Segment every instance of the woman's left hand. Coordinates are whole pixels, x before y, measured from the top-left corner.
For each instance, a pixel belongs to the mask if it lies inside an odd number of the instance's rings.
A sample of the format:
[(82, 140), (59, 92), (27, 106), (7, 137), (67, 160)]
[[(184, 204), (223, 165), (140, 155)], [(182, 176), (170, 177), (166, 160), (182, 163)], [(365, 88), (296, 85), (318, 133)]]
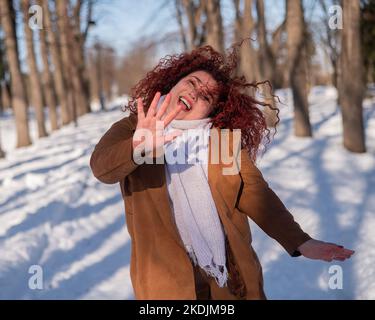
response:
[(347, 249), (342, 246), (313, 239), (310, 239), (298, 247), (298, 249), (302, 255), (308, 258), (313, 259), (323, 260), (329, 262), (336, 260), (343, 261), (351, 257), (351, 256), (355, 251)]

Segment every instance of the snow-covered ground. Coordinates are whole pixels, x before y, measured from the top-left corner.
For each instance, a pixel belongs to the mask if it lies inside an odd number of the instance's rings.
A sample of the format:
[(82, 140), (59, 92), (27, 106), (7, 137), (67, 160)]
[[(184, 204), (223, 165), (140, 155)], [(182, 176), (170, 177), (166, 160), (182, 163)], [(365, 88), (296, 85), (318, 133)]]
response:
[[(43, 139), (36, 139), (35, 121), (31, 119), (31, 129), (34, 142), (32, 146), (15, 150), (14, 124), (10, 114), (5, 114), (0, 119), (0, 132), (3, 148), (7, 153), (6, 159), (0, 160), (0, 299), (134, 299), (129, 273), (130, 241), (125, 224), (124, 209), (119, 186), (102, 184), (93, 177), (89, 165), (89, 159), (94, 146), (111, 124), (124, 116), (118, 105), (120, 99), (106, 112), (97, 111), (80, 118), (78, 127), (69, 125)], [(252, 222), (254, 245), (263, 266), (266, 293), (269, 299), (375, 299), (375, 101), (367, 100), (364, 105), (368, 153), (364, 154), (352, 154), (343, 149), (341, 141), (342, 137), (341, 114), (335, 103), (335, 89), (315, 86), (310, 96), (310, 110), (315, 138), (297, 138), (293, 136), (293, 125), (290, 92), (284, 91), (278, 92), (283, 103), (281, 116), (282, 120), (274, 140), (263, 157), (258, 160), (258, 164), (266, 179), (305, 230), (315, 238), (342, 244), (357, 251), (352, 259), (342, 262), (325, 263), (304, 258), (292, 258), (273, 240), (269, 238)], [(29, 268), (34, 265), (41, 266), (43, 273), (43, 289), (29, 289), (30, 276)], [(336, 265), (342, 267), (343, 288), (334, 290), (329, 287), (330, 267)]]

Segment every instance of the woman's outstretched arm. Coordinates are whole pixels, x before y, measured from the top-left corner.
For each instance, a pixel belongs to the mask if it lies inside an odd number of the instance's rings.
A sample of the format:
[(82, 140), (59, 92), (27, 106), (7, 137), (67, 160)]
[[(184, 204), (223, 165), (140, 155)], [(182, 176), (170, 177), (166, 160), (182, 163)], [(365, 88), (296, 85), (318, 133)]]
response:
[(241, 152), (241, 168), (240, 172), (243, 182), (243, 188), (238, 205), (238, 209), (250, 217), (264, 231), (271, 237), (280, 243), (291, 256), (297, 256), (302, 255), (308, 258), (326, 260), (324, 261), (341, 260), (348, 258), (355, 252), (338, 245), (312, 239), (309, 235), (302, 230), (300, 226), (294, 219), (292, 215), (264, 179), (260, 171), (250, 159), (246, 150), (244, 148)]

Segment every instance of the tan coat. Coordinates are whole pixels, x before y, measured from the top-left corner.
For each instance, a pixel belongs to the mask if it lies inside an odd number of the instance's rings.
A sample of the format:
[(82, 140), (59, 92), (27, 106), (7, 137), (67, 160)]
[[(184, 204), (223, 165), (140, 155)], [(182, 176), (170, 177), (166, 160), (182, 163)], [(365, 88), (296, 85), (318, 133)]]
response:
[[(132, 240), (131, 251), (130, 273), (136, 299), (183, 299), (192, 300), (196, 299), (193, 268), (178, 232), (169, 204), (164, 164), (147, 164), (137, 165), (132, 159), (132, 137), (136, 127), (137, 118), (133, 114), (113, 124), (97, 144), (91, 157), (90, 164), (94, 176), (102, 182), (109, 184), (120, 183), (121, 191), (125, 202), (127, 227)], [(208, 181), (226, 236), (228, 266), (230, 277), (228, 287), (240, 299), (264, 299), (262, 269), (256, 254), (251, 245), (252, 239), (248, 220), (248, 216), (254, 221), (271, 237), (280, 243), (290, 255), (297, 256), (296, 248), (311, 237), (300, 228), (278, 197), (269, 187), (261, 173), (249, 158), (246, 152), (242, 149), (240, 173), (233, 175), (222, 175), (222, 169), (225, 165), (221, 163), (208, 165)], [(210, 153), (212, 148), (210, 143)]]

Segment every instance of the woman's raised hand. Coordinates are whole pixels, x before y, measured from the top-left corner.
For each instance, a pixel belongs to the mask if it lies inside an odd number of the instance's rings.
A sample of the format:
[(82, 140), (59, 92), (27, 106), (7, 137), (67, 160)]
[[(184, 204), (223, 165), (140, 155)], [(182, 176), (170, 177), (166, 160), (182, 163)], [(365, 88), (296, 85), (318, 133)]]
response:
[(139, 154), (144, 152), (147, 154), (152, 152), (153, 155), (158, 152), (163, 145), (171, 141), (182, 133), (178, 129), (167, 134), (164, 134), (164, 128), (168, 126), (169, 124), (177, 115), (182, 109), (182, 107), (178, 106), (165, 115), (166, 111), (171, 99), (171, 94), (167, 94), (162, 104), (158, 110), (156, 110), (159, 100), (161, 96), (160, 92), (157, 92), (154, 97), (148, 110), (145, 116), (143, 103), (141, 98), (137, 98), (137, 106), (138, 120), (136, 129), (133, 138), (133, 152)]

